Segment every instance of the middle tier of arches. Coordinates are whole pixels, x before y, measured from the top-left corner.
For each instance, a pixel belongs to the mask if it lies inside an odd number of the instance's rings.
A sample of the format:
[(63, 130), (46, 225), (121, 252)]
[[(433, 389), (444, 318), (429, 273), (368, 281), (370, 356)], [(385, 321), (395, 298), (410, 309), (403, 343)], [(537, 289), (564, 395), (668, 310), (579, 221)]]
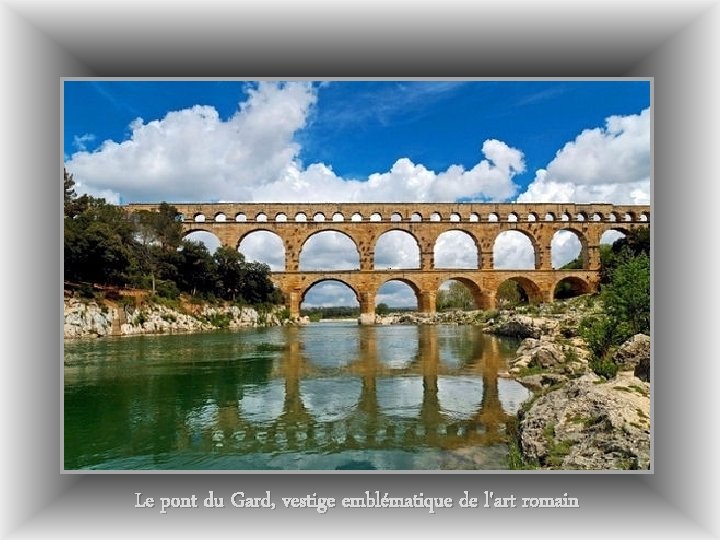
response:
[[(323, 224), (269, 223), (239, 224), (233, 223), (197, 223), (185, 228), (185, 235), (201, 231), (213, 234), (220, 243), (243, 250), (254, 236), (265, 235), (267, 241), (261, 245), (256, 242), (255, 251), (268, 258), (272, 271), (355, 270), (415, 269), (426, 270), (449, 268), (476, 269), (551, 269), (561, 267), (556, 261), (554, 244), (559, 235), (571, 236), (576, 250), (572, 257), (579, 259), (581, 269), (599, 269), (599, 247), (603, 233), (611, 231), (624, 234), (641, 224), (586, 223), (581, 226), (556, 222), (552, 224), (527, 224), (514, 226), (485, 224), (477, 228), (440, 226), (435, 227), (377, 223), (375, 227), (359, 229), (344, 223)], [(498, 242), (523, 255), (511, 262), (506, 262), (507, 257), (498, 257)]]

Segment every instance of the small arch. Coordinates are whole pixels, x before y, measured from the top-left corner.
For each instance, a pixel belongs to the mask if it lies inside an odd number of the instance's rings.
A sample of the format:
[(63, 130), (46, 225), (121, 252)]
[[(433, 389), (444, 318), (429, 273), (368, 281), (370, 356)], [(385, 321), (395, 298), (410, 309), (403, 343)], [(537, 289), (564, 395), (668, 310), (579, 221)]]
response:
[(633, 213), (631, 212), (626, 212), (624, 216), (624, 221), (626, 222), (630, 222), (634, 221), (635, 217)]
[(278, 213), (275, 217), (275, 221), (278, 222), (287, 222), (287, 216), (286, 214), (281, 212), (282, 213)]
[(597, 222), (603, 221), (602, 220), (602, 216), (600, 213), (596, 212), (592, 214), (592, 221)]
[(561, 221), (565, 222), (569, 222), (571, 220), (570, 216), (568, 212), (564, 212), (561, 217)]
[(507, 217), (507, 221), (510, 222), (518, 222), (518, 217), (517, 213), (513, 212), (510, 212)]
[(393, 212), (390, 218), (391, 223), (392, 222), (398, 222), (402, 221), (402, 215), (398, 212)]
[(590, 292), (590, 286), (586, 281), (578, 277), (572, 276), (559, 280), (556, 284), (553, 291), (553, 299), (564, 299), (576, 297)]
[(527, 277), (521, 276), (516, 276), (506, 280), (499, 285), (496, 294), (496, 307), (502, 308), (525, 303), (530, 303), (534, 304), (542, 302), (542, 294), (540, 289), (536, 283)]
[(235, 219), (236, 222), (245, 222), (247, 221), (247, 217), (245, 213), (240, 212), (236, 214)]
[(261, 213), (258, 213), (255, 219), (256, 222), (267, 222), (267, 215), (263, 212), (259, 212)]
[(418, 212), (414, 212), (411, 216), (410, 221), (413, 222), (421, 222), (423, 218), (422, 219), (422, 215)]
[(479, 265), (479, 261), (477, 241), (471, 234), (464, 231), (453, 230), (444, 232), (438, 236), (434, 246), (434, 268), (456, 268), (477, 269)]
[(536, 222), (537, 220), (537, 214), (533, 213), (535, 212), (530, 212), (527, 217), (527, 221), (530, 222)]
[(552, 212), (548, 212), (545, 214), (544, 221), (548, 222), (552, 222), (555, 221), (555, 216)]
[(439, 212), (434, 212), (430, 215), (429, 220), (432, 222), (437, 222), (441, 221), (441, 216)]
[(195, 213), (193, 219), (194, 222), (205, 222), (206, 220), (205, 216), (203, 213), (197, 212), (199, 213)]
[(618, 216), (616, 212), (610, 212), (608, 215), (607, 221), (612, 222), (617, 222), (618, 218)]
[(313, 217), (313, 222), (324, 222), (325, 220), (325, 215), (321, 212), (316, 212)]
[(647, 222), (649, 221), (649, 217), (648, 213), (644, 212), (640, 214), (639, 219), (640, 222)]
[(352, 214), (351, 219), (352, 222), (361, 222), (363, 219), (362, 215), (358, 212), (356, 212)]
[(222, 212), (217, 212), (214, 217), (214, 221), (219, 222), (226, 222), (227, 218), (226, 214)]
[(396, 269), (400, 268), (411, 269), (420, 268), (420, 248), (417, 239), (410, 232), (398, 230), (392, 230), (384, 233), (379, 236), (376, 242), (374, 252), (374, 269)]
[(382, 216), (379, 212), (375, 212), (371, 214), (369, 220), (372, 222), (378, 222), (382, 221)]
[(335, 212), (332, 217), (332, 221), (335, 222), (343, 222), (345, 219), (344, 215), (340, 212)]
[(479, 215), (475, 212), (474, 212), (470, 214), (469, 219), (470, 222), (478, 222), (480, 218), (479, 219)]
[(579, 212), (576, 216), (576, 221), (581, 222), (585, 222), (587, 219), (587, 214), (584, 212)]
[(298, 212), (297, 214), (296, 212), (295, 219), (294, 217), (295, 222), (307, 222), (307, 215), (303, 212)]
[(488, 215), (488, 222), (497, 222), (499, 221), (498, 214), (494, 212), (493, 212)]
[(450, 214), (449, 220), (452, 222), (459, 222), (461, 221), (461, 217), (460, 216), (457, 212), (454, 212)]

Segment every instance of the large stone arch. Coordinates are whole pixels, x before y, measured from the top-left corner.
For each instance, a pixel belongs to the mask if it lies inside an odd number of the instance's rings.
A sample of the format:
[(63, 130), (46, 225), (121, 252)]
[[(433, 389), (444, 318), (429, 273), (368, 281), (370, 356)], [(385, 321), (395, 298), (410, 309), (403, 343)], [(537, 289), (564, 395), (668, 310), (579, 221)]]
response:
[(541, 264), (541, 251), (537, 240), (534, 234), (528, 230), (521, 228), (517, 228), (513, 229), (500, 231), (495, 234), (492, 244), (493, 258), (493, 269), (519, 270), (523, 268), (507, 268), (499, 266), (498, 267), (497, 246), (498, 239), (504, 236), (510, 237), (508, 233), (519, 233), (529, 240), (533, 253), (534, 262), (532, 267), (535, 269), (539, 269)]
[(421, 297), (422, 293), (419, 285), (409, 278), (401, 276), (392, 277), (379, 282), (376, 289), (372, 291), (377, 303), (377, 296), (381, 288), (385, 285), (392, 282), (397, 282), (402, 283), (406, 285), (411, 289), (415, 296), (418, 309), (421, 304)]
[[(589, 250), (588, 248), (589, 244), (587, 236), (583, 231), (573, 227), (563, 227), (555, 230), (553, 233), (551, 240), (551, 260), (553, 259), (554, 251), (552, 245), (558, 234), (564, 232), (573, 234), (580, 244), (580, 251), (579, 256), (581, 260), (581, 269), (587, 269), (589, 265)], [(553, 269), (557, 269), (556, 264), (552, 262)]]
[(466, 287), (470, 292), (475, 303), (476, 308), (484, 310), (494, 308), (493, 302), (489, 295), (485, 292), (482, 289), (478, 283), (469, 277), (461, 275), (447, 274), (438, 284), (438, 290), (441, 285), (447, 281), (457, 281)]
[[(592, 292), (592, 289), (590, 283), (578, 276), (568, 276), (557, 280), (553, 285), (553, 300), (556, 299), (568, 298)], [(566, 284), (568, 285), (560, 290), (559, 289), (560, 284)]]
[[(222, 238), (217, 233), (217, 232), (210, 227), (206, 228), (202, 227), (195, 227), (190, 230), (184, 231), (181, 238), (184, 241), (188, 240), (201, 243), (206, 247), (211, 255), (214, 253), (216, 249), (223, 245)], [(212, 237), (203, 239), (204, 238), (195, 239), (190, 236), (195, 234), (206, 235)]]
[[(318, 238), (329, 233), (335, 233), (350, 241), (355, 250), (357, 257), (357, 263), (354, 268), (347, 268), (350, 269), (359, 269), (360, 267), (362, 255), (357, 242), (352, 235), (344, 231), (338, 229), (330, 228), (310, 232), (298, 244), (297, 259), (298, 263), (298, 267), (301, 271), (308, 269), (303, 267), (302, 261), (303, 257), (303, 252), (307, 253), (306, 249), (309, 242), (314, 238)], [(334, 268), (318, 268), (318, 270), (331, 270)], [(352, 264), (356, 264), (354, 260)]]
[(383, 269), (392, 268), (393, 266), (382, 263), (379, 268), (377, 264), (377, 248), (383, 237), (390, 238), (387, 234), (398, 233), (405, 235), (414, 242), (414, 246), (417, 251), (417, 263), (413, 266), (396, 266), (396, 268), (400, 268), (417, 269), (421, 268), (422, 262), (422, 246), (416, 234), (412, 231), (401, 228), (392, 227), (378, 235), (372, 248), (373, 256), (373, 263), (372, 267), (378, 269)]
[[(603, 237), (608, 233), (618, 233), (626, 237), (627, 237), (632, 229), (628, 227), (624, 227), (620, 222), (617, 226), (605, 227), (600, 233), (598, 239), (598, 244), (602, 243)], [(611, 244), (619, 238), (616, 238)]]
[(527, 296), (530, 303), (534, 304), (541, 303), (545, 300), (542, 289), (540, 287), (534, 280), (522, 275), (518, 275), (514, 276), (511, 276), (499, 283), (495, 292), (495, 297), (498, 298), (498, 292), (505, 282), (512, 281), (518, 284), (523, 290)]
[(340, 283), (348, 287), (354, 294), (359, 303), (361, 302), (361, 296), (356, 288), (348, 281), (338, 277), (320, 277), (314, 280), (310, 280), (300, 293), (299, 298), (299, 303), (302, 304), (305, 300), (307, 293), (315, 286), (321, 283), (328, 282), (335, 282)]
[[(274, 228), (268, 227), (258, 227), (243, 233), (238, 240), (236, 248), (239, 251), (245, 256), (247, 260), (257, 260), (269, 265), (272, 271), (284, 271), (287, 266), (287, 256), (285, 244), (285, 240)], [(276, 239), (280, 246), (273, 246), (272, 255), (275, 255), (275, 248), (278, 247), (282, 249), (282, 257), (277, 256), (277, 262), (273, 262), (274, 256), (258, 258), (253, 257), (241, 250), (241, 244), (257, 233), (267, 233)]]
[(200, 232), (213, 234), (217, 237), (216, 233), (210, 225), (211, 225), (209, 222), (207, 227), (195, 226), (191, 228), (183, 230), (181, 238), (184, 240), (189, 234)]
[[(476, 269), (480, 268), (482, 264), (481, 257), (481, 247), (477, 236), (470, 231), (462, 229), (448, 229), (438, 234), (434, 241), (433, 250), (433, 254), (434, 268), (443, 269), (452, 269), (456, 268), (467, 269)], [(438, 244), (445, 235), (446, 239), (451, 237), (452, 235), (461, 236), (468, 239), (474, 247), (474, 260), (464, 264), (452, 266), (443, 260), (446, 258), (442, 251), (438, 252)], [(444, 247), (441, 244), (440, 248)]]

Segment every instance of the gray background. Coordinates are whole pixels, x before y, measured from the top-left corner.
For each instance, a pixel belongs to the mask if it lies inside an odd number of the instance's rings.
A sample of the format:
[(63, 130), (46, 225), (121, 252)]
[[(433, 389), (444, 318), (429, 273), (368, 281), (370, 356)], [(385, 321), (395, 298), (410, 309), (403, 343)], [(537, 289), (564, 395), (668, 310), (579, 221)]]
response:
[[(513, 1), (472, 7), (448, 1), (423, 7), (407, 3), (296, 5), (289, 2), (230, 7), (210, 1), (194, 3), (57, 3), (17, 0), (3, 3), (0, 12), (2, 83), (3, 218), (6, 248), (2, 266), (2, 447), (2, 502), (0, 534), (16, 538), (176, 537), (281, 535), (446, 535), (463, 531), (476, 535), (624, 538), (657, 536), (714, 537), (720, 534), (715, 488), (718, 477), (716, 412), (719, 357), (710, 347), (716, 328), (715, 249), (714, 226), (718, 188), (718, 63), (720, 10), (715, 2), (636, 2), (538, 3)], [(584, 474), (202, 475), (61, 475), (62, 334), (60, 320), (62, 262), (60, 77), (310, 77), (654, 77), (655, 166), (653, 210), (654, 260), (654, 383), (655, 473), (651, 475)], [(210, 489), (225, 497), (238, 490), (257, 495), (269, 488), (276, 497), (314, 492), (339, 498), (377, 489), (399, 497), (417, 492), (458, 498), (463, 490), (553, 496), (566, 492), (581, 499), (581, 508), (572, 510), (442, 510), (431, 516), (424, 510), (333, 510), (322, 516), (310, 511), (185, 510), (167, 514), (132, 508), (136, 490), (151, 496), (202, 494)]]

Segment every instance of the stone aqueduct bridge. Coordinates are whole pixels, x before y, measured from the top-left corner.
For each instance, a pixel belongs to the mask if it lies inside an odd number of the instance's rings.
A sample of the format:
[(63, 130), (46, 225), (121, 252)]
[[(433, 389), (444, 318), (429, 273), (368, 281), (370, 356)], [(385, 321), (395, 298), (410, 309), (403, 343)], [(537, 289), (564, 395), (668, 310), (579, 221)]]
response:
[[(579, 293), (597, 291), (600, 266), (599, 245), (602, 234), (609, 229), (625, 232), (650, 226), (650, 207), (593, 204), (357, 203), (312, 203), (290, 204), (258, 203), (174, 204), (182, 216), (182, 226), (185, 234), (197, 231), (213, 232), (223, 244), (237, 248), (248, 234), (258, 231), (269, 231), (281, 237), (285, 251), (285, 270), (271, 273), (271, 278), (284, 294), (291, 316), (299, 316), (300, 306), (308, 290), (321, 281), (334, 280), (343, 282), (354, 291), (360, 304), (361, 322), (374, 322), (376, 292), (387, 281), (398, 280), (410, 286), (417, 296), (419, 312), (435, 312), (435, 298), (440, 285), (448, 279), (458, 280), (470, 289), (479, 308), (488, 309), (495, 307), (498, 288), (508, 279), (520, 284), (532, 302), (552, 302), (556, 285), (565, 280)], [(311, 236), (324, 231), (334, 231), (344, 234), (354, 242), (359, 255), (359, 270), (302, 271), (299, 264), (301, 248)], [(381, 234), (396, 230), (408, 232), (417, 242), (420, 255), (419, 269), (376, 269), (374, 264), (375, 246)], [(478, 269), (435, 268), (434, 247), (439, 235), (449, 231), (462, 231), (471, 237), (477, 249)], [(497, 270), (493, 264), (493, 248), (497, 236), (504, 231), (519, 231), (530, 240), (536, 256), (533, 270)], [(572, 231), (580, 240), (583, 268), (579, 270), (554, 270), (551, 261), (551, 244), (554, 234), (561, 230)], [(129, 210), (155, 210), (157, 204), (130, 204)]]

